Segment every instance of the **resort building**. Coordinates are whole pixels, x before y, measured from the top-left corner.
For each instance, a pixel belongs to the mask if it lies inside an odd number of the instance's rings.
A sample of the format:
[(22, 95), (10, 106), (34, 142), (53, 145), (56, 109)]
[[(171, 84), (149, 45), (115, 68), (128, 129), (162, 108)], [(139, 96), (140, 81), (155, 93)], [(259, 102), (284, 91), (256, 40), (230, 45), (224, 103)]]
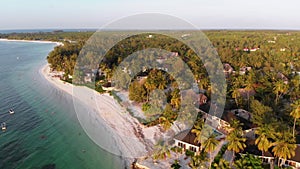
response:
[(207, 99), (208, 99), (206, 95), (202, 93), (200, 93), (199, 96), (199, 104), (200, 106), (206, 104), (207, 103)]
[(261, 48), (251, 48), (250, 51), (253, 52), (259, 50)]
[(194, 152), (198, 152), (200, 149), (200, 144), (196, 142), (195, 143), (196, 134), (195, 134), (191, 132), (189, 131), (191, 130), (185, 130), (174, 137), (175, 145), (176, 146), (183, 148), (183, 150), (189, 150)]
[(269, 39), (268, 43), (276, 43), (276, 41), (270, 40)]
[(281, 48), (280, 50), (281, 52), (285, 52), (286, 50), (286, 48)]
[[(293, 158), (286, 160), (279, 158), (279, 163), (281, 167), (290, 167), (294, 169), (300, 169), (300, 146), (299, 144), (295, 152), (295, 156)], [(255, 156), (261, 159), (262, 159), (263, 163), (268, 164), (274, 164), (275, 160), (275, 157), (269, 152), (265, 152), (263, 156), (262, 155), (252, 154)], [(245, 155), (243, 154), (242, 154), (240, 155)]]
[(249, 71), (253, 68), (250, 67), (247, 67), (245, 66), (241, 68), (240, 67), (239, 74), (242, 75), (247, 74), (245, 73)]
[(250, 112), (247, 111), (243, 109), (235, 109), (230, 111), (235, 114), (235, 115), (244, 119), (250, 121), (251, 117), (252, 117)]
[(281, 159), (280, 160), (281, 167), (282, 166), (287, 166), (291, 167), (295, 169), (300, 169), (300, 145), (298, 144), (296, 149), (295, 152), (295, 156), (292, 158), (287, 160)]

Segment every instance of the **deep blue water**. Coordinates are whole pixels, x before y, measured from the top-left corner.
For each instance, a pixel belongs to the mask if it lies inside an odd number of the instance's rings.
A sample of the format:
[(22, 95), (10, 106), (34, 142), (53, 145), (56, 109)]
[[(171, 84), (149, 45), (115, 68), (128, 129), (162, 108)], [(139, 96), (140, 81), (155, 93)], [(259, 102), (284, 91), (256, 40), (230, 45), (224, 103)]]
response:
[[(120, 158), (106, 152), (94, 144), (83, 131), (76, 117), (71, 96), (57, 89), (47, 82), (38, 71), (46, 62), (45, 58), (53, 48), (55, 44), (49, 44), (18, 42), (0, 42), (0, 123), (6, 122), (8, 129), (4, 132), (0, 131), (0, 169), (39, 169), (44, 167), (60, 169), (112, 169), (123, 168)], [(7, 112), (11, 108), (15, 109), (15, 114), (11, 115)]]

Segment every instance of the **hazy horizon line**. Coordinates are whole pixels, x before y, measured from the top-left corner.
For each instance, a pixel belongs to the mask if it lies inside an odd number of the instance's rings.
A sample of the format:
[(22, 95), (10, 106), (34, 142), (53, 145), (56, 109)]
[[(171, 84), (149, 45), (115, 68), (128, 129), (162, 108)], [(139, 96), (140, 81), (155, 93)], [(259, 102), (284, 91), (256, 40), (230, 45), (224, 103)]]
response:
[[(126, 28), (120, 29), (108, 29), (94, 28), (90, 27), (92, 28), (21, 28), (1, 29), (0, 27), (0, 33), (3, 32), (7, 31), (11, 33), (15, 33), (10, 31), (21, 31), (16, 33), (31, 33), (27, 31), (35, 31), (35, 33), (38, 33), (38, 31), (45, 31), (45, 33), (48, 31), (56, 31), (60, 30), (65, 31), (71, 31), (69, 32), (76, 31), (96, 31), (100, 30), (109, 31), (153, 31), (199, 31), (300, 31), (300, 29), (298, 28), (203, 28), (187, 29), (183, 28), (175, 29), (142, 29), (144, 28), (136, 29), (124, 29)], [(25, 32), (20, 32), (23, 31)]]

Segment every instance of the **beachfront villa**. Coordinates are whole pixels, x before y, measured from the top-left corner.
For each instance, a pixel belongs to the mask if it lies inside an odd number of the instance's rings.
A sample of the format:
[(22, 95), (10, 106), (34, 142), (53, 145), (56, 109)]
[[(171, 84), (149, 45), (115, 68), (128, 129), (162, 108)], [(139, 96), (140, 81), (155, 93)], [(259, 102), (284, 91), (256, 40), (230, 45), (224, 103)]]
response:
[[(195, 142), (196, 134), (191, 132), (188, 128), (187, 130), (185, 130), (176, 135), (174, 138), (175, 143), (174, 144), (175, 146), (183, 148), (183, 150), (189, 150), (195, 152), (199, 152), (200, 148), (200, 143)], [(218, 135), (217, 136), (217, 139), (221, 139), (225, 137), (224, 133), (226, 133), (225, 128), (229, 127), (229, 123), (215, 116), (213, 116), (204, 112), (202, 113), (205, 113), (205, 118), (206, 124), (216, 128), (216, 130), (214, 130), (214, 134)], [(212, 124), (216, 124), (217, 125), (212, 125)]]
[(198, 152), (200, 149), (200, 143), (195, 142), (196, 134), (195, 134), (191, 132), (189, 131), (191, 130), (185, 130), (174, 137), (175, 145), (175, 146), (183, 148), (183, 150), (189, 150), (194, 152)]

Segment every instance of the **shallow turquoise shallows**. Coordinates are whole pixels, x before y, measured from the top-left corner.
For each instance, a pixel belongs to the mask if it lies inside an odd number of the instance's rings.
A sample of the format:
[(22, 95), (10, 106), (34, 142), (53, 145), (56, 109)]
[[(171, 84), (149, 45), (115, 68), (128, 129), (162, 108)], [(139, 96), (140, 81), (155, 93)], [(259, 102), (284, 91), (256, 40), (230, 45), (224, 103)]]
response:
[[(46, 55), (53, 49), (54, 44), (31, 43), (25, 42), (8, 42), (0, 41), (0, 123), (6, 122), (7, 130), (3, 133), (0, 129), (0, 169), (55, 169), (114, 169), (123, 168), (121, 159), (101, 149), (89, 139), (82, 129), (76, 117), (72, 102), (72, 97), (54, 87), (45, 80), (39, 72), (39, 70), (46, 62)], [(13, 108), (15, 113), (10, 115), (8, 111)]]

